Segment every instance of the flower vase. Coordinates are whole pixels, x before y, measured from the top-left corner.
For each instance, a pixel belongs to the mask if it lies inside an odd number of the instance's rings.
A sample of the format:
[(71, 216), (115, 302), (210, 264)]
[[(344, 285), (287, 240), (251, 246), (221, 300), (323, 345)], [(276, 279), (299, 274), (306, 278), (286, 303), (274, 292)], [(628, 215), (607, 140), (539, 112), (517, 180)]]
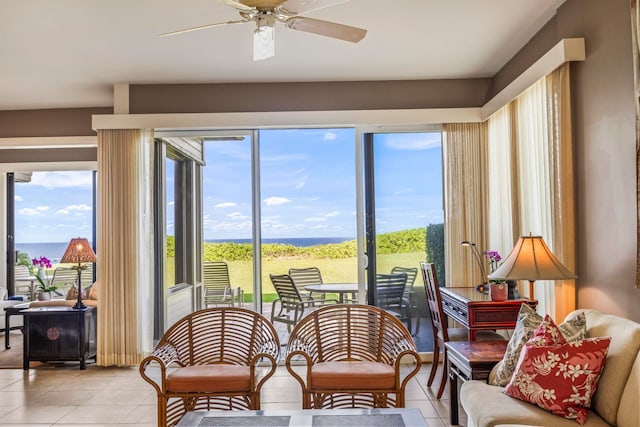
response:
[(491, 300), (496, 301), (506, 301), (508, 294), (508, 285), (504, 282), (500, 282), (496, 283), (490, 283), (490, 292)]
[(37, 275), (43, 280), (45, 280), (47, 276), (46, 271), (47, 270), (43, 267), (39, 267), (38, 270)]

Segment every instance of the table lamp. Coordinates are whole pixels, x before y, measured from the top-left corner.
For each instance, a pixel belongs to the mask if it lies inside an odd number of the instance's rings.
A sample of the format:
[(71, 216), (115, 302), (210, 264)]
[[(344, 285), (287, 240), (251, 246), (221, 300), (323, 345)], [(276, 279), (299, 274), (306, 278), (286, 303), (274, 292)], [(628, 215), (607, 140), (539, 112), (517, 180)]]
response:
[(475, 243), (465, 240), (459, 244), (466, 247), (470, 247), (473, 253), (481, 273), (484, 282), (476, 286), (476, 289), (482, 292), (487, 288), (486, 278), (487, 278), (486, 272), (485, 265)]
[(72, 238), (60, 262), (63, 263), (77, 263), (77, 265), (72, 267), (74, 269), (78, 271), (77, 290), (77, 301), (73, 308), (76, 309), (86, 309), (87, 307), (82, 301), (82, 296), (81, 273), (87, 266), (83, 266), (82, 263), (96, 263), (96, 256), (91, 246), (86, 238)]
[(533, 300), (533, 285), (536, 280), (558, 280), (575, 279), (577, 276), (567, 269), (555, 256), (550, 250), (541, 236), (521, 236), (511, 252), (503, 262), (500, 267), (488, 276), (489, 279), (496, 280), (529, 280), (529, 300)]

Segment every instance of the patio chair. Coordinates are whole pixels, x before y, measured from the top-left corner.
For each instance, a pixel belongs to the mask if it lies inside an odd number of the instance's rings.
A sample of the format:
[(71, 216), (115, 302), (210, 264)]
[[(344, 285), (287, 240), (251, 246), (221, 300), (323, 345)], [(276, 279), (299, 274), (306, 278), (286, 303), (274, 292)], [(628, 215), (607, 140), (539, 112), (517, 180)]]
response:
[(263, 315), (247, 309), (236, 307), (215, 307), (190, 313), (169, 328), (158, 343), (151, 355), (142, 360), (139, 368), (142, 378), (153, 386), (157, 394), (158, 426), (174, 426), (187, 411), (206, 410), (260, 410), (260, 390), (265, 382), (275, 371), (279, 354), (280, 344), (275, 328)]
[[(67, 295), (68, 291), (73, 288), (77, 287), (78, 275), (78, 270), (67, 267), (57, 267), (54, 271), (50, 282), (50, 286), (56, 286), (57, 290), (54, 292), (59, 296), (63, 295)], [(83, 284), (88, 284), (89, 286), (92, 282), (87, 283), (83, 280)]]
[(27, 265), (15, 265), (14, 274), (15, 283), (14, 288), (14, 293), (17, 295), (24, 295), (28, 297), (32, 300), (35, 298), (36, 286), (38, 282), (36, 278), (32, 275)]
[(309, 267), (307, 268), (290, 268), (288, 272), (303, 300), (312, 300), (324, 302), (325, 298), (325, 293), (316, 293), (316, 295), (304, 288), (308, 285), (322, 284), (323, 282), (322, 276), (318, 267)]
[(407, 275), (407, 282), (403, 296), (406, 300), (405, 303), (409, 310), (409, 314), (412, 318), (416, 316), (416, 329), (413, 335), (417, 335), (419, 331), (420, 323), (418, 312), (418, 300), (416, 292), (418, 292), (414, 288), (415, 281), (418, 274), (418, 268), (414, 267), (406, 267), (396, 266), (391, 269), (391, 274), (406, 273)]
[[(421, 262), (421, 268), (427, 300), (428, 307), (431, 314), (431, 321), (433, 330), (434, 344), (432, 365), (427, 383), (427, 387), (431, 387), (436, 374), (439, 361), (439, 357), (441, 350), (443, 353), (443, 365), (439, 388), (437, 394), (437, 399), (441, 398), (446, 384), (447, 374), (447, 356), (445, 343), (449, 341), (468, 341), (468, 330), (465, 328), (452, 328), (448, 327), (448, 320), (442, 308), (442, 301), (436, 273), (435, 264), (429, 263)], [(504, 340), (504, 337), (494, 332), (488, 331), (480, 331), (478, 334), (478, 341)]]
[(407, 273), (400, 273), (398, 274), (376, 274), (376, 285), (377, 303), (378, 307), (382, 308), (392, 313), (402, 321), (407, 323), (408, 330), (411, 331), (411, 319), (408, 300), (404, 298), (404, 292), (407, 281)]
[[(274, 275), (270, 274), (269, 276), (278, 296), (272, 303), (271, 314), (271, 323), (280, 322), (287, 324), (289, 333), (292, 326), (296, 325), (302, 317), (306, 308), (313, 305), (313, 300), (307, 299), (303, 299), (290, 276), (286, 274), (282, 275)], [(279, 304), (279, 310), (275, 309)]]
[[(420, 370), (420, 359), (411, 336), (401, 322), (392, 314), (378, 307), (358, 304), (336, 304), (314, 310), (303, 318), (292, 331), (286, 349), (286, 368), (302, 387), (302, 409), (311, 409), (357, 407), (405, 407), (405, 388), (408, 382)], [(305, 371), (299, 375), (300, 359), (307, 365)], [(401, 367), (401, 362), (409, 362)]]
[(237, 299), (239, 307), (243, 305), (244, 296), (241, 287), (232, 288), (230, 282), (227, 262), (222, 261), (203, 261), (203, 268), (204, 306), (223, 304), (234, 306)]

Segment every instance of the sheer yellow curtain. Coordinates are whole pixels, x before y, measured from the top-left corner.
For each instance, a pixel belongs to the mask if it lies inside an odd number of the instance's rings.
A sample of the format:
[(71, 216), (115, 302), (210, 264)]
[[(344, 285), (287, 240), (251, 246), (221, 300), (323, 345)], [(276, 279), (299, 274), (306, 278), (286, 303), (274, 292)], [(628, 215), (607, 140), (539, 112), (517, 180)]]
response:
[(460, 241), (467, 240), (476, 243), (478, 250), (483, 252), (487, 242), (487, 182), (486, 178), (487, 168), (487, 123), (454, 123), (444, 125), (444, 141), (443, 154), (444, 158), (445, 202), (445, 242), (446, 276), (447, 286), (472, 286), (487, 280), (482, 276), (470, 248), (460, 246)]
[(488, 247), (492, 250), (497, 250), (504, 258), (508, 255), (517, 239), (520, 228), (517, 187), (518, 183), (518, 166), (516, 152), (515, 104), (511, 103), (494, 113), (488, 121), (488, 176), (489, 224)]
[(150, 267), (152, 254), (151, 209), (149, 184), (152, 180), (150, 167), (151, 133), (140, 130), (98, 130), (98, 200), (97, 204), (98, 240), (97, 252), (98, 258), (99, 301), (98, 312), (98, 345), (97, 364), (101, 366), (136, 366), (152, 345), (152, 313), (150, 309), (152, 277)]
[[(555, 254), (569, 270), (576, 273), (575, 210), (575, 193), (573, 147), (571, 120), (570, 63), (566, 63), (545, 78), (547, 98), (547, 119), (552, 124), (549, 128), (550, 152), (551, 196), (553, 227), (553, 250)], [(575, 280), (554, 281), (555, 307), (555, 318), (561, 319), (576, 308), (576, 299)]]
[[(567, 268), (575, 273), (575, 234), (574, 189), (571, 125), (569, 67), (567, 63), (533, 85), (507, 106), (497, 112), (488, 119), (489, 137), (489, 243), (504, 255), (508, 254), (518, 236), (532, 233), (543, 237), (551, 249)], [(537, 281), (534, 289), (535, 297), (539, 302), (539, 311), (561, 319), (575, 308), (575, 282), (571, 281)]]

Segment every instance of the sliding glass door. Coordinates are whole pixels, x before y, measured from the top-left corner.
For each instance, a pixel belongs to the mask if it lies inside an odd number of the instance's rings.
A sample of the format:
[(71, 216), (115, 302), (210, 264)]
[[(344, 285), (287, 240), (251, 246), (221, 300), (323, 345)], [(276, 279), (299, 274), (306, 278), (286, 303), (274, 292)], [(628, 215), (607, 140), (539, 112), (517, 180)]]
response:
[[(365, 188), (366, 250), (369, 260), (367, 274), (367, 300), (369, 304), (381, 306), (396, 312), (406, 325), (411, 328), (420, 350), (425, 351), (432, 349), (431, 327), (428, 323), (423, 282), (420, 271), (420, 261), (431, 261), (432, 253), (443, 250), (443, 241), (432, 241), (428, 235), (439, 235), (435, 232), (443, 227), (442, 154), (441, 132), (367, 133), (363, 134), (365, 175)], [(403, 297), (398, 305), (396, 297), (388, 298), (388, 292), (394, 292), (383, 287), (381, 280), (376, 280), (376, 274), (407, 273), (408, 279)]]

